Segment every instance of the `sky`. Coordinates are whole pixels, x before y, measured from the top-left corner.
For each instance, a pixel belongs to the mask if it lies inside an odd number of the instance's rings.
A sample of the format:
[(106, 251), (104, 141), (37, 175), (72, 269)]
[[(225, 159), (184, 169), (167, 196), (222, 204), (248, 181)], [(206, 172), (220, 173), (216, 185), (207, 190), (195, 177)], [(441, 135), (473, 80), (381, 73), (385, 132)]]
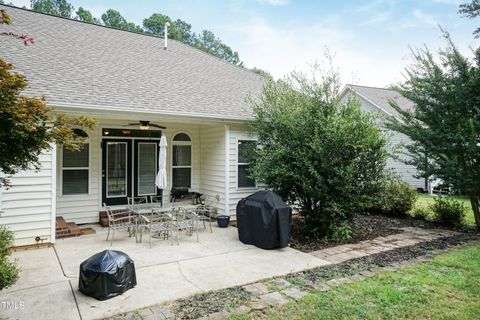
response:
[[(343, 84), (348, 83), (371, 86), (384, 87), (404, 80), (403, 71), (411, 61), (410, 49), (426, 46), (433, 51), (446, 46), (438, 26), (448, 31), (461, 52), (472, 57), (471, 49), (480, 46), (480, 39), (474, 39), (472, 32), (480, 23), (480, 18), (472, 20), (462, 17), (457, 13), (459, 4), (470, 0), (338, 0), (334, 1), (298, 0), (168, 0), (157, 1), (139, 0), (132, 1), (110, 0), (70, 0), (76, 9), (81, 5), (98, 17), (109, 8), (117, 9), (128, 20), (140, 25), (143, 19), (154, 13), (160, 13), (189, 22), (196, 33), (204, 29), (211, 30), (225, 42), (238, 52), (246, 67), (257, 67), (268, 71), (277, 79), (292, 71), (309, 72), (315, 63), (324, 63), (326, 49), (333, 57), (333, 64), (340, 72)], [(30, 0), (7, 0), (17, 6), (30, 6)]]

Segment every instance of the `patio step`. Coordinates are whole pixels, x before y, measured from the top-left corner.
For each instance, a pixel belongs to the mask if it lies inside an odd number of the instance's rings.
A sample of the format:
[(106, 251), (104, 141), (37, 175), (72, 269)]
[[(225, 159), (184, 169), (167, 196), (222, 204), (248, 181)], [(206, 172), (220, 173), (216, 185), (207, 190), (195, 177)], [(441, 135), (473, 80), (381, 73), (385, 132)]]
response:
[(67, 223), (64, 219), (63, 217), (59, 216), (60, 217), (56, 217), (56, 239), (60, 239), (72, 237), (77, 237), (81, 235), (81, 229), (73, 222), (71, 222)]

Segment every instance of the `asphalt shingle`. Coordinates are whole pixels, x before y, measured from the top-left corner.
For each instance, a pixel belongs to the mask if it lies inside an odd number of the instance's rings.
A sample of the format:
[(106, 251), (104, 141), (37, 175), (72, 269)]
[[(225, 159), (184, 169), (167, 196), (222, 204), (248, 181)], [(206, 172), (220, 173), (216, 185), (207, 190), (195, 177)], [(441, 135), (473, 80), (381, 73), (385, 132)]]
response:
[(164, 40), (158, 37), (143, 35), (38, 13), (23, 9), (0, 5), (13, 18), (10, 26), (0, 25), (1, 31), (27, 34), (35, 38), (35, 44), (26, 46), (10, 37), (0, 37), (0, 55), (6, 62), (11, 63), (16, 67), (15, 71), (26, 75), (30, 86), (24, 93), (31, 96), (46, 96), (49, 106), (62, 106), (104, 108), (133, 111), (151, 111), (159, 113), (226, 119), (243, 119), (251, 116), (251, 112), (245, 100), (246, 95), (258, 96), (261, 92), (263, 84), (263, 78), (245, 69), (226, 63), (215, 57), (177, 41), (169, 40), (168, 49), (164, 50)]

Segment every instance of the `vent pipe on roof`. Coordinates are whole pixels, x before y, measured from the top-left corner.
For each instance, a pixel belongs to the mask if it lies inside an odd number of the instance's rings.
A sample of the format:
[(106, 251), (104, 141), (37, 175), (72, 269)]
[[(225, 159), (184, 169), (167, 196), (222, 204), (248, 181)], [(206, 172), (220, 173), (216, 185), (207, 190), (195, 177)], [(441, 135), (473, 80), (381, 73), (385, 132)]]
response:
[(168, 28), (170, 25), (170, 23), (168, 22), (166, 22), (164, 28), (164, 49), (167, 49), (168, 43)]

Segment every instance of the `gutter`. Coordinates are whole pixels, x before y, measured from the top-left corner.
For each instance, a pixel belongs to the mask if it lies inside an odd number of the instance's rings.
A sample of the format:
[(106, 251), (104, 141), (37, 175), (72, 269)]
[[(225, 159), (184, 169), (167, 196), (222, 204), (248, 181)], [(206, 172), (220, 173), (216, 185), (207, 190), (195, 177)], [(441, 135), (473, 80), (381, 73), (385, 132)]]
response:
[(72, 103), (62, 103), (52, 102), (47, 104), (50, 107), (55, 109), (58, 108), (64, 108), (69, 109), (73, 111), (90, 110), (94, 110), (100, 113), (117, 112), (124, 112), (128, 114), (135, 113), (155, 115), (159, 115), (179, 117), (186, 117), (194, 119), (202, 119), (206, 120), (237, 121), (241, 122), (251, 120), (254, 118), (251, 116), (223, 116), (219, 114), (190, 113), (186, 112), (163, 111), (157, 110), (134, 110), (131, 108), (120, 107), (110, 106), (104, 106), (84, 104)]

